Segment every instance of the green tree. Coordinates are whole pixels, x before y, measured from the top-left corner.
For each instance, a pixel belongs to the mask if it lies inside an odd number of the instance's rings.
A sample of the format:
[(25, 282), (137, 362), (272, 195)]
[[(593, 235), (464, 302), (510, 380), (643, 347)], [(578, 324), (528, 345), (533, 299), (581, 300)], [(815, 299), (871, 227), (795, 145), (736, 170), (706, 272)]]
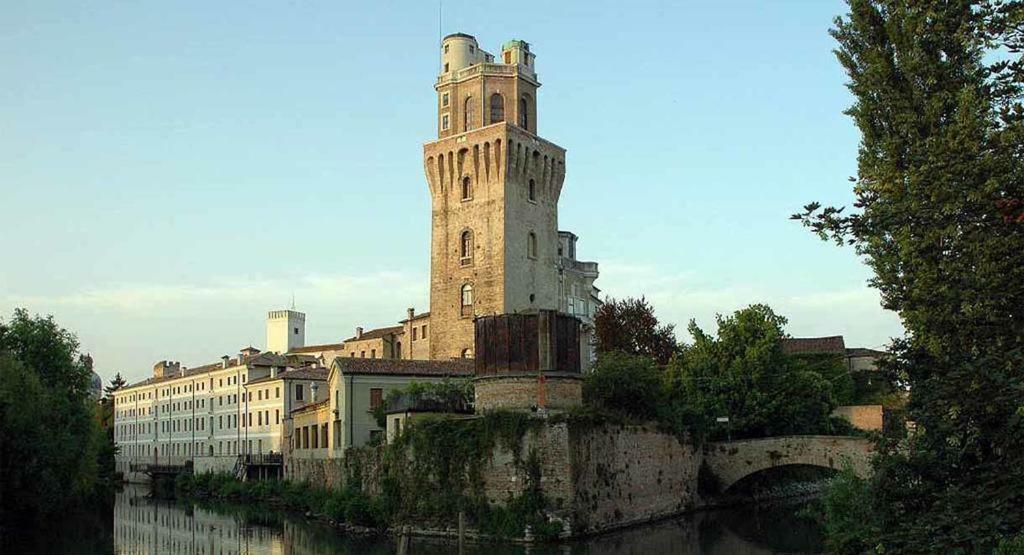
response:
[(612, 352), (601, 356), (589, 374), (585, 376), (583, 391), (584, 400), (588, 405), (644, 420), (652, 420), (656, 418), (664, 398), (662, 385), (663, 373), (651, 358), (617, 352)]
[(0, 321), (0, 500), (0, 523), (30, 522), (58, 514), (94, 493), (98, 471), (97, 458), (102, 439), (93, 403), (89, 399), (90, 374), (77, 350), (77, 341), (73, 335), (60, 327), (50, 318), (31, 317), (19, 308), (8, 323)]
[(122, 377), (119, 371), (111, 380), (110, 385), (104, 387), (104, 391), (107, 397), (111, 397), (115, 392), (125, 387), (127, 384), (126, 380)]
[(879, 539), (888, 552), (917, 552), (939, 550), (988, 551), (1002, 539), (1024, 528), (1024, 211), (1024, 111), (1021, 100), (1024, 5), (1021, 1), (849, 0), (849, 14), (837, 20), (832, 33), (839, 44), (837, 55), (848, 75), (855, 103), (847, 110), (862, 134), (854, 185), (856, 213), (812, 203), (796, 216), (823, 238), (854, 246), (873, 269), (872, 285), (880, 290), (883, 306), (898, 313), (908, 334), (894, 342), (888, 368), (910, 387), (906, 411), (918, 430), (906, 444), (883, 443), (871, 487)]
[(674, 324), (660, 324), (654, 313), (654, 308), (643, 297), (618, 300), (609, 299), (599, 307), (594, 316), (596, 347), (598, 354), (617, 352), (648, 357), (663, 366), (678, 352), (678, 345), (674, 332)]
[[(764, 305), (753, 305), (727, 317), (717, 316), (718, 337), (707, 334), (692, 321), (688, 328), (694, 340), (668, 367), (666, 381), (675, 418), (680, 426), (691, 426), (698, 435), (710, 433), (712, 437), (755, 437), (807, 433), (824, 433), (832, 431), (833, 421), (830, 416), (835, 404), (832, 384), (818, 368), (786, 355), (781, 346), (786, 320)], [(729, 417), (729, 423), (716, 423), (716, 417)]]

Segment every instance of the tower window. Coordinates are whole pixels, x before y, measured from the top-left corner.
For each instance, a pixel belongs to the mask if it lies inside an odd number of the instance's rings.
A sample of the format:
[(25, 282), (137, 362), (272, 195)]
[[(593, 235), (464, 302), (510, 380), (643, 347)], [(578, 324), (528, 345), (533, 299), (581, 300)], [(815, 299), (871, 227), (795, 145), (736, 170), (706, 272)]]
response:
[(471, 128), (473, 120), (473, 97), (467, 97), (464, 103), (463, 120), (463, 131), (469, 131)]
[(471, 180), (469, 176), (465, 176), (462, 181), (461, 200), (472, 200), (472, 189)]
[(297, 335), (299, 334), (299, 329), (300, 328), (296, 327), (294, 329), (294, 334)]
[(466, 230), (460, 235), (460, 257), (461, 265), (465, 266), (472, 263), (473, 247), (473, 236), (472, 231)]
[(446, 53), (446, 55), (449, 51), (449, 46), (450, 45), (446, 44), (444, 46), (444, 53)]
[(528, 107), (529, 106), (528, 97), (524, 95), (520, 100), (519, 105), (519, 125), (522, 129), (529, 130), (529, 126)]
[(464, 317), (468, 317), (473, 315), (473, 301), (472, 288), (471, 284), (467, 283), (461, 287), (461, 315)]
[(535, 233), (531, 231), (528, 235), (527, 254), (529, 258), (533, 259), (537, 259), (537, 253), (538, 249), (537, 244), (537, 238)]
[(444, 65), (444, 71), (445, 73), (449, 72), (449, 63), (446, 62)]
[(490, 123), (496, 123), (504, 121), (504, 99), (500, 93), (493, 93), (490, 99)]
[(450, 103), (450, 93), (446, 92), (442, 94), (442, 107), (448, 107)]
[(450, 126), (449, 119), (449, 115), (445, 113), (442, 117), (442, 130), (443, 130), (447, 131), (448, 130)]
[(528, 199), (531, 201), (536, 202), (536, 187), (534, 179), (530, 179), (528, 183)]

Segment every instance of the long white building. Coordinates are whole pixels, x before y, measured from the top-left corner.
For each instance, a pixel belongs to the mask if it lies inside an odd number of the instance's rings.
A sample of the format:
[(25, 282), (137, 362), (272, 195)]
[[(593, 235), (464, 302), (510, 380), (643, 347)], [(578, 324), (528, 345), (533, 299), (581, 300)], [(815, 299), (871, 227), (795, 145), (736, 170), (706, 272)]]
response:
[[(235, 357), (223, 356), (220, 362), (191, 368), (183, 367), (179, 362), (161, 361), (154, 365), (152, 377), (125, 387), (114, 394), (114, 440), (119, 449), (117, 460), (119, 472), (130, 473), (132, 464), (180, 464), (190, 460), (223, 470), (239, 454), (281, 453), (284, 422), (292, 410), (314, 401), (318, 385), (325, 382), (328, 370), (317, 366), (317, 357), (304, 354), (262, 352), (248, 346)], [(282, 311), (273, 311), (268, 318), (268, 332), (292, 335), (295, 325), (284, 327), (276, 325)], [(295, 342), (283, 337), (275, 344), (292, 346)], [(289, 318), (291, 324), (302, 325), (302, 318)]]

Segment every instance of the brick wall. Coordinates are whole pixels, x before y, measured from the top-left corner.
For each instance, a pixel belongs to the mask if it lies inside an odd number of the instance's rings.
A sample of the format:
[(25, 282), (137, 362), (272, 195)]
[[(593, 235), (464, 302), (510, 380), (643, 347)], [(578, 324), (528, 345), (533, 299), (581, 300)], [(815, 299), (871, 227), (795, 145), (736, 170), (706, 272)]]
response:
[[(540, 386), (536, 375), (527, 375), (516, 377), (505, 375), (498, 376), (477, 378), (474, 382), (475, 392), (475, 405), (478, 411), (501, 409), (524, 409), (540, 405)], [(563, 377), (548, 375), (544, 385), (544, 398), (546, 408), (562, 409), (578, 406), (582, 403), (582, 380), (577, 376)]]

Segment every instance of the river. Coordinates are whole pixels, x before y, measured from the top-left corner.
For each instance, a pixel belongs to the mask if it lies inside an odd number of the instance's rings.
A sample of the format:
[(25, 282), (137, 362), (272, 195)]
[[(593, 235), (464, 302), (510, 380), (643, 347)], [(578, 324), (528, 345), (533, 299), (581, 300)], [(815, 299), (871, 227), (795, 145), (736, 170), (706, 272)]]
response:
[[(14, 553), (120, 554), (261, 555), (292, 554), (296, 555), (347, 554), (385, 555), (397, 552), (396, 540), (390, 537), (364, 538), (348, 537), (331, 527), (308, 521), (300, 516), (260, 510), (250, 506), (213, 506), (150, 499), (146, 487), (129, 486), (116, 495), (112, 505), (88, 515), (68, 516), (57, 533), (40, 534), (8, 545), (0, 551)], [(467, 545), (461, 553), (468, 555), (556, 555), (723, 554), (818, 553), (822, 551), (822, 535), (815, 525), (797, 516), (801, 503), (775, 504), (699, 513), (633, 528), (567, 544), (526, 548), (512, 545)], [(409, 555), (430, 555), (460, 552), (456, 544), (424, 540), (413, 540), (408, 551)]]

